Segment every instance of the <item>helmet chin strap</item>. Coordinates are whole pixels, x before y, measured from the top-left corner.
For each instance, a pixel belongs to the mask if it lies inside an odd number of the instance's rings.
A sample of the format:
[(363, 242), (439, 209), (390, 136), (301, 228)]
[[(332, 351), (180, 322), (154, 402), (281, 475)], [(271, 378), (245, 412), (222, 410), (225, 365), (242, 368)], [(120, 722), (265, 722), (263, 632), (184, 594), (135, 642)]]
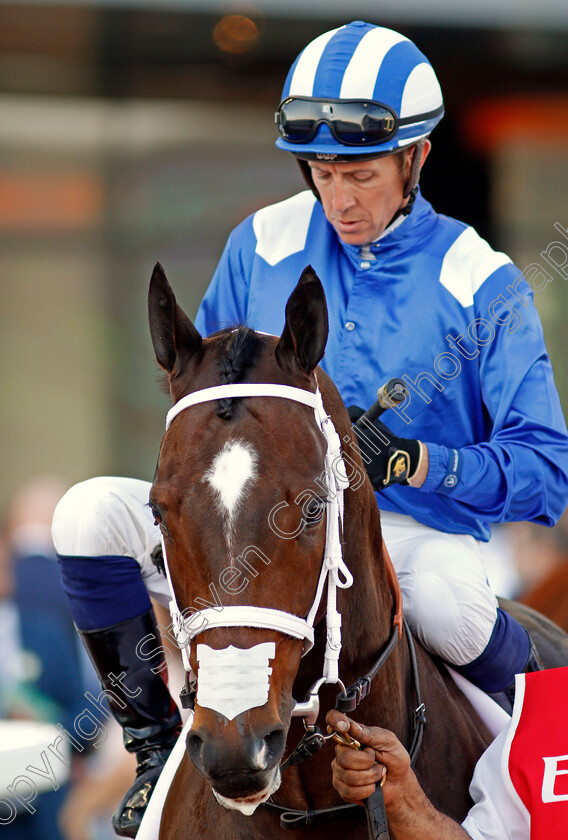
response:
[(410, 170), (408, 179), (404, 189), (403, 198), (408, 198), (407, 203), (395, 215), (389, 224), (397, 217), (399, 213), (406, 216), (411, 212), (418, 190), (418, 185), (423, 151), (425, 142), (425, 137), (416, 143), (413, 150)]
[[(418, 191), (418, 185), (420, 173), (422, 154), (426, 137), (415, 142), (413, 151), (409, 175), (403, 193), (404, 202), (396, 212), (385, 227), (386, 231), (399, 216), (408, 216), (412, 210)], [(317, 189), (314, 184), (308, 160), (296, 157), (302, 175), (307, 185), (321, 204), (321, 198)], [(400, 152), (401, 150), (371, 157), (365, 156), (369, 159), (373, 159), (389, 156)], [(340, 162), (350, 162), (349, 158), (343, 158)]]
[(311, 174), (311, 170), (309, 166), (309, 162), (304, 159), (296, 157), (296, 160), (299, 166), (302, 176), (308, 187), (313, 193), (318, 201), (321, 203), (321, 198), (319, 193), (313, 181)]

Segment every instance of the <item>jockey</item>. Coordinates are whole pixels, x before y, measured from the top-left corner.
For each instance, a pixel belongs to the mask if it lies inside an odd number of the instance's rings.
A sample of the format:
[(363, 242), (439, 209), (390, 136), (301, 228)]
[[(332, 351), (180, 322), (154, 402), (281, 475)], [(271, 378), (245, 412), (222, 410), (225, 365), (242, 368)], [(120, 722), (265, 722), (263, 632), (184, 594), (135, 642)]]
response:
[(336, 758), (332, 765), (334, 787), (347, 802), (358, 802), (369, 797), (378, 781), (384, 778), (383, 792), (389, 828), (394, 836), (406, 836), (405, 828), (411, 825), (414, 840), (542, 840), (565, 837), (568, 824), (568, 725), (566, 721), (565, 702), (568, 690), (568, 668), (559, 668), (517, 676), (517, 688), (512, 719), (478, 761), (470, 788), (473, 804), (461, 827), (450, 818), (436, 810), (422, 790), (411, 768), (408, 754), (392, 732), (376, 727), (362, 727), (335, 710), (328, 713), (327, 722), (334, 728), (348, 733), (366, 747), (362, 752), (336, 745)]
[(275, 145), (295, 157), (310, 189), (252, 215), (233, 231), (195, 321), (204, 335), (237, 322), (274, 334), (281, 330), (285, 303), (303, 267), (310, 263), (322, 281), (329, 309), (330, 331), (322, 366), (334, 381), (354, 420), (375, 401), (377, 385), (402, 376), (410, 392), (404, 404), (390, 411), (389, 428), (378, 420), (372, 428), (355, 430), (381, 512), (383, 535), (400, 580), (406, 616), (420, 641), (488, 693), (509, 693), (500, 700), (511, 708), (515, 674), (538, 667), (526, 630), (499, 608), (487, 580), (480, 543), (489, 540), (491, 522), (530, 520), (553, 526), (568, 500), (568, 436), (530, 287), (506, 254), (496, 252), (469, 226), (438, 214), (419, 193), (418, 178), (431, 146), (429, 135), (443, 116), (442, 92), (431, 64), (410, 40), (392, 30), (357, 21), (319, 36), (303, 50), (288, 73), (276, 119), (280, 135)]
[[(392, 30), (357, 21), (321, 35), (307, 46), (290, 69), (276, 117), (279, 148), (294, 155), (310, 189), (255, 213), (232, 231), (195, 323), (204, 335), (237, 323), (277, 335), (282, 331), (286, 302), (305, 266), (311, 264), (323, 282), (329, 311), (330, 333), (322, 367), (331, 375), (354, 419), (375, 400), (377, 387), (393, 377), (404, 377), (410, 394), (388, 422), (357, 432), (370, 480), (377, 491), (384, 537), (399, 577), (408, 621), (422, 643), (486, 691), (513, 699), (515, 674), (539, 668), (527, 632), (499, 607), (486, 579), (481, 544), (489, 539), (491, 522), (530, 520), (553, 526), (565, 508), (568, 496), (568, 437), (530, 287), (506, 255), (496, 252), (469, 226), (437, 214), (420, 193), (417, 178), (430, 150), (429, 135), (443, 115), (442, 93), (430, 63), (411, 41)], [(138, 754), (138, 778), (114, 816), (115, 831), (134, 837), (160, 770), (180, 729), (179, 717), (163, 680), (158, 641), (139, 645), (157, 634), (148, 593), (164, 604), (169, 600), (166, 583), (151, 561), (160, 537), (147, 504), (150, 484), (123, 478), (97, 478), (71, 488), (56, 510), (53, 532), (72, 615), (101, 680), (109, 704), (124, 729), (126, 748)]]

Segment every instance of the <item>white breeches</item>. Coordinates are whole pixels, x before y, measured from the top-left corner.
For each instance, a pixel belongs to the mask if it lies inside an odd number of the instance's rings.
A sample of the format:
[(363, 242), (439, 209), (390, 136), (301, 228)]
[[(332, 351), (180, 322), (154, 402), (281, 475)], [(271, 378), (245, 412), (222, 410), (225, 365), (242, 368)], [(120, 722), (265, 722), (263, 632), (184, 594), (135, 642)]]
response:
[(469, 535), (458, 535), (443, 533), (417, 522), (411, 517), (389, 512), (381, 512), (382, 533), (401, 586), (405, 615), (412, 630), (425, 647), (453, 666), (469, 664), (483, 652), (489, 641), (497, 616), (497, 600), (488, 583), (483, 556), (482, 544)]
[[(488, 583), (480, 544), (471, 536), (446, 534), (420, 524), (410, 517), (383, 511), (381, 518), (384, 538), (400, 582), (405, 613), (410, 626), (425, 647), (452, 665), (466, 665), (481, 655), (489, 640), (496, 620), (497, 601)], [(76, 485), (67, 492), (56, 509), (53, 522), (53, 538), (57, 552), (62, 555), (92, 557), (132, 557), (139, 563), (142, 577), (151, 597), (167, 607), (170, 597), (167, 581), (155, 568), (150, 554), (160, 542), (160, 534), (147, 503), (151, 484), (141, 480), (116, 477), (98, 477)]]
[(54, 513), (52, 531), (53, 540), (57, 553), (65, 556), (100, 557), (102, 563), (105, 556), (130, 557), (139, 563), (142, 577), (150, 596), (168, 608), (171, 598), (166, 578), (158, 572), (151, 558), (152, 551), (160, 544), (160, 532), (156, 525), (148, 504), (151, 483), (136, 479), (104, 476), (91, 479), (75, 485), (63, 496)]

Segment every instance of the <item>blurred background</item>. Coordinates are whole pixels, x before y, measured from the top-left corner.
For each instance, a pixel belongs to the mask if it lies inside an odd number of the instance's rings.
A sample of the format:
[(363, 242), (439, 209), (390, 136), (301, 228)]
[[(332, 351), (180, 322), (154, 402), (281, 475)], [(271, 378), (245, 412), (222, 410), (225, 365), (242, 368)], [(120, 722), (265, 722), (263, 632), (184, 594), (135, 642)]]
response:
[[(521, 269), (538, 262), (554, 277), (537, 297), (565, 408), (568, 404), (568, 374), (563, 356), (568, 269), (556, 272), (539, 254), (559, 236), (553, 222), (568, 226), (568, 4), (552, 1), (480, 0), (475, 4), (451, 0), (350, 0), (347, 19), (344, 4), (333, 0), (260, 0), (256, 3), (209, 0), (79, 0), (57, 4), (0, 1), (0, 361), (2, 447), (0, 497), (7, 495), (15, 483), (38, 472), (57, 472), (70, 483), (101, 472), (151, 478), (167, 401), (156, 384), (156, 370), (146, 322), (146, 291), (153, 264), (160, 259), (186, 311), (193, 316), (231, 228), (249, 212), (304, 187), (295, 162), (275, 149), (274, 113), (288, 67), (301, 48), (319, 33), (357, 17), (399, 29), (418, 43), (438, 72), (446, 103), (446, 116), (433, 135), (433, 150), (423, 175), (423, 192), (437, 208), (472, 224), (498, 248), (509, 253)], [(561, 250), (551, 255), (562, 264)]]
[[(304, 188), (295, 161), (275, 149), (274, 114), (288, 67), (305, 44), (322, 32), (357, 18), (398, 29), (415, 41), (436, 68), (446, 103), (446, 117), (433, 134), (433, 149), (422, 177), (422, 191), (437, 209), (469, 223), (543, 285), (536, 297), (565, 413), (568, 407), (566, 316), (568, 309), (568, 239), (555, 224), (568, 229), (568, 4), (552, 0), (396, 0), (310, 0), (259, 0), (253, 3), (216, 0), (80, 0), (59, 3), (0, 1), (0, 499), (4, 519), (0, 535), (0, 648), (20, 647), (21, 657), (0, 656), (2, 663), (17, 661), (22, 675), (0, 671), (0, 716), (32, 718), (60, 722), (80, 709), (91, 675), (75, 642), (60, 592), (48, 527), (54, 503), (69, 484), (97, 474), (122, 474), (151, 480), (168, 403), (160, 388), (146, 322), (146, 295), (153, 264), (160, 259), (184, 309), (193, 317), (232, 227), (248, 213)], [(496, 528), (488, 558), (490, 574), (499, 594), (526, 597), (568, 628), (568, 527), (564, 518), (554, 530), (523, 524)], [(66, 840), (107, 837), (112, 794), (102, 804), (86, 803), (88, 767), (72, 774), (72, 796), (60, 821)], [(16, 838), (59, 840), (58, 828), (21, 823)], [(116, 781), (108, 769), (119, 764), (112, 757), (106, 773), (114, 795), (129, 785)], [(84, 814), (107, 813), (98, 835)], [(75, 692), (61, 690), (64, 679), (72, 680)], [(52, 670), (68, 661), (61, 678)]]

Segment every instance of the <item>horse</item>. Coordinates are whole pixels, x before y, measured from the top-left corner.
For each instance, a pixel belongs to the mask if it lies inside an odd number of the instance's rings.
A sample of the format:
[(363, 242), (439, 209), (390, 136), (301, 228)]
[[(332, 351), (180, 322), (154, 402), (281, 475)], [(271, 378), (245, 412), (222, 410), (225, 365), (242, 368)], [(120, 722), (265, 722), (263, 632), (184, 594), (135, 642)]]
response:
[(564, 562), (553, 570), (533, 587), (522, 594), (520, 601), (544, 615), (561, 628), (568, 632), (568, 564)]
[(400, 593), (381, 536), (380, 517), (373, 489), (365, 473), (347, 411), (333, 382), (320, 367), (329, 330), (323, 285), (311, 267), (306, 267), (286, 304), (284, 329), (278, 338), (240, 326), (203, 338), (178, 303), (160, 264), (155, 265), (149, 292), (149, 329), (157, 362), (167, 375), (173, 406), (169, 413), (149, 502), (162, 534), (163, 549), (173, 594), (173, 616), (189, 675), (185, 694), (195, 711), (183, 758), (171, 785), (162, 814), (160, 840), (214, 837), (218, 840), (253, 840), (285, 834), (290, 840), (368, 836), (364, 809), (343, 803), (331, 785), (332, 745), (318, 724), (320, 709), (344, 708), (363, 724), (387, 726), (410, 750), (418, 778), (435, 806), (461, 822), (471, 805), (468, 788), (475, 764), (492, 736), (441, 663), (414, 640), (400, 614)]

